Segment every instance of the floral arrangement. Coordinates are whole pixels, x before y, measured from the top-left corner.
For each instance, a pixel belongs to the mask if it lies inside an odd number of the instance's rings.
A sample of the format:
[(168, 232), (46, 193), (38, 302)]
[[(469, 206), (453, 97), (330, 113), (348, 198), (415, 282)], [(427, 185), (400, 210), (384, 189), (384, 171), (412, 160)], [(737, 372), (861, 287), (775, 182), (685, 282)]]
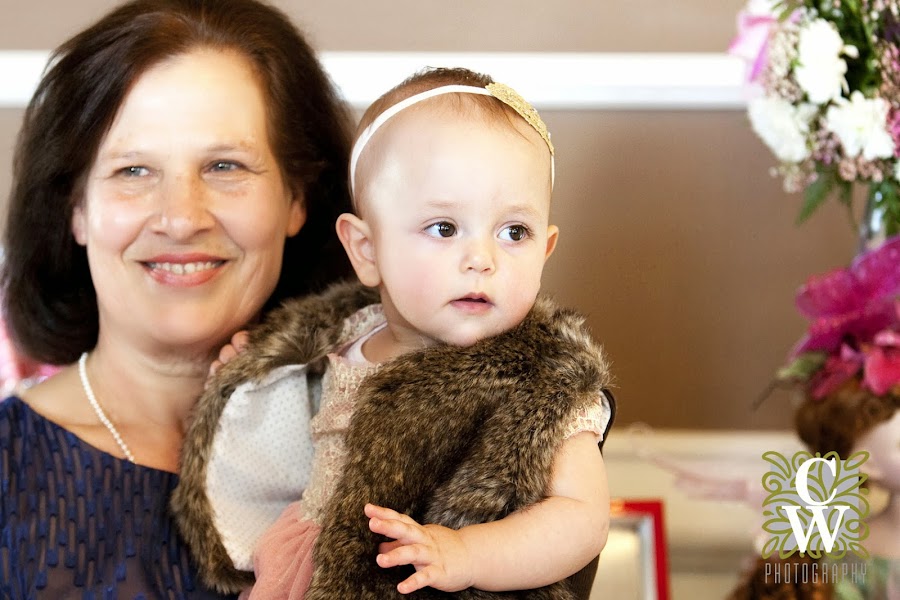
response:
[(750, 0), (738, 17), (738, 34), (728, 50), (748, 60), (748, 78), (758, 94), (748, 101), (748, 115), (753, 129), (780, 162), (775, 170), (788, 192), (805, 192), (797, 222), (805, 221), (829, 196), (835, 196), (849, 207), (855, 182), (868, 187), (868, 197), (886, 235), (894, 235), (900, 230), (900, 58), (900, 0)]
[[(900, 213), (900, 0), (749, 0), (738, 16), (738, 34), (728, 51), (747, 59), (750, 88), (756, 92), (748, 102), (748, 115), (752, 128), (779, 161), (773, 172), (782, 177), (786, 191), (805, 193), (797, 222), (805, 220), (831, 195), (851, 208), (854, 185), (867, 187), (866, 219), (860, 231), (862, 253), (849, 266), (809, 278), (796, 294), (796, 307), (810, 322), (806, 336), (793, 348), (788, 365), (778, 371), (775, 383), (802, 387), (807, 397), (816, 401), (827, 397), (851, 381), (874, 396), (900, 395)], [(880, 246), (872, 247), (873, 233), (888, 237)]]

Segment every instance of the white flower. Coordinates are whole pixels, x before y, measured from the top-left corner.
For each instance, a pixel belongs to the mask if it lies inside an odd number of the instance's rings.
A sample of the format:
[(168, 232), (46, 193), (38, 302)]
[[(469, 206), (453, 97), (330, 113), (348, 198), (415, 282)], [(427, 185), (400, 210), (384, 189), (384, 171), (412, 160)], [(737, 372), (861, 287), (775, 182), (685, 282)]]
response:
[(780, 161), (792, 163), (799, 162), (809, 157), (810, 150), (807, 140), (809, 129), (809, 123), (816, 111), (815, 107), (809, 104), (794, 105), (780, 97), (762, 97), (748, 101), (748, 115), (753, 129)]
[(778, 13), (778, 6), (779, 0), (748, 0), (744, 8), (744, 10), (747, 14), (755, 16), (776, 16)]
[(843, 40), (835, 26), (830, 22), (823, 19), (815, 19), (801, 26), (799, 34), (798, 49), (798, 65), (793, 72), (798, 84), (806, 93), (810, 101), (816, 104), (822, 104), (841, 96), (842, 87), (846, 85), (845, 76), (847, 69), (846, 61), (841, 58), (842, 53), (852, 56), (859, 54), (854, 46), (845, 46)]
[(828, 109), (825, 119), (825, 126), (836, 134), (842, 145), (846, 156), (853, 158), (862, 153), (863, 159), (890, 158), (894, 153), (894, 142), (886, 128), (889, 105), (883, 98), (866, 99), (860, 91), (855, 91), (850, 95), (850, 100), (838, 99), (835, 104)]

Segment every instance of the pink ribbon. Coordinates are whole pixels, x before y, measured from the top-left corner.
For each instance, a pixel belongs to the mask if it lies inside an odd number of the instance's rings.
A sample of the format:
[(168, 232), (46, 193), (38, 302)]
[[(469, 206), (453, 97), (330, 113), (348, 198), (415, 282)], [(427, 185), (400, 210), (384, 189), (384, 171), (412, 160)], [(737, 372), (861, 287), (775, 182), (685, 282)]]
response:
[(733, 55), (738, 56), (746, 60), (749, 66), (747, 80), (754, 83), (759, 77), (767, 63), (769, 37), (778, 21), (773, 15), (750, 14), (745, 9), (738, 13), (737, 23), (738, 33), (729, 46), (728, 52)]

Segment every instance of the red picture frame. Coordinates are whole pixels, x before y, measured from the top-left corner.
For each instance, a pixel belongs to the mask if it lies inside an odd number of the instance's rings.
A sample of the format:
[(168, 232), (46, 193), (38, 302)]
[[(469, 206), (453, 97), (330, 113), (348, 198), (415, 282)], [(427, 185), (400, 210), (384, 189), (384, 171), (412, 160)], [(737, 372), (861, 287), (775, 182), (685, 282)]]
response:
[(601, 555), (597, 578), (595, 579), (592, 597), (605, 598), (613, 594), (626, 595), (637, 600), (670, 600), (670, 589), (668, 555), (664, 525), (664, 505), (661, 499), (613, 499), (611, 503), (610, 535), (607, 547)]

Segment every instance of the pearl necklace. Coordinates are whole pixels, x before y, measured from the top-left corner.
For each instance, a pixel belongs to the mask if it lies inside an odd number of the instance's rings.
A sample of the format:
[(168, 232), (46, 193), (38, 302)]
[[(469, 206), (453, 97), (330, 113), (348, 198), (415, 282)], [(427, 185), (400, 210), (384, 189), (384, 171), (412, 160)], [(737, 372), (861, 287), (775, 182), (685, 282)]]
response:
[(90, 404), (99, 420), (109, 431), (128, 460), (133, 463), (136, 462), (134, 456), (113, 424), (101, 408), (96, 398), (86, 373), (86, 360), (89, 353), (85, 352), (79, 358), (78, 365), (81, 382), (84, 392), (88, 399)]

